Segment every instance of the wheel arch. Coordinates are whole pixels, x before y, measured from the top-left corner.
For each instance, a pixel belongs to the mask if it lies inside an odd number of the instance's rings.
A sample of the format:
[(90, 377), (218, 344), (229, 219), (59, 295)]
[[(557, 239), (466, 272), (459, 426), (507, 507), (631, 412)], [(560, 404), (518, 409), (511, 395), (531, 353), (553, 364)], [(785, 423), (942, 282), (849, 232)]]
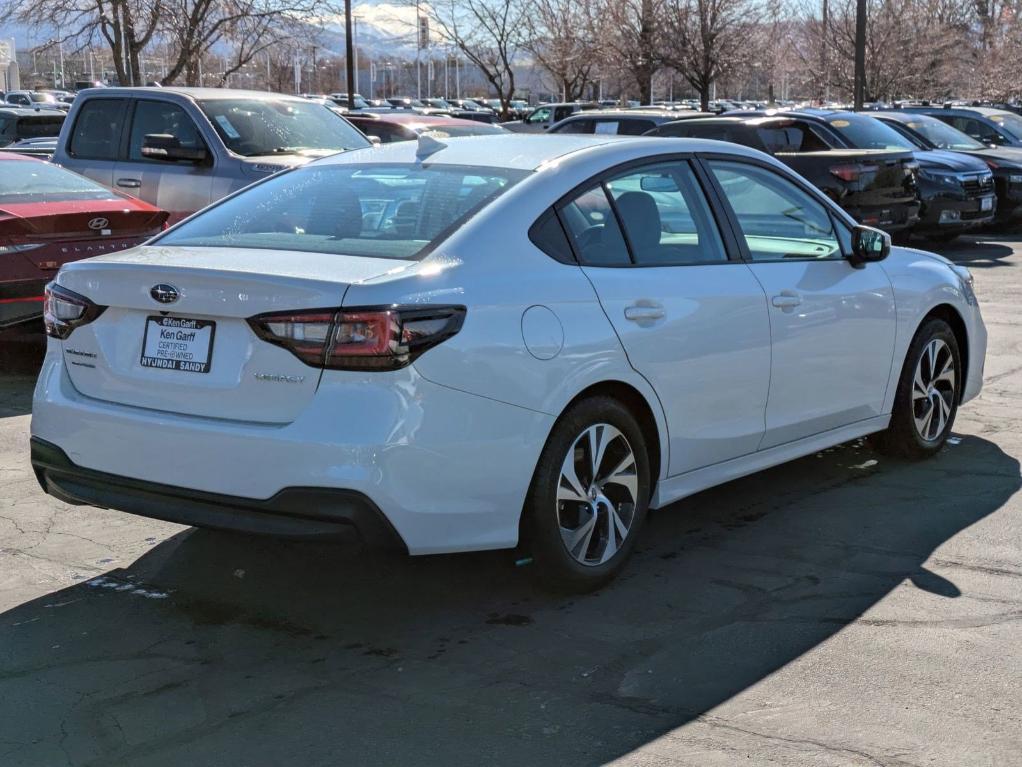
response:
[(968, 379), (969, 355), (969, 340), (967, 327), (963, 318), (959, 312), (952, 304), (942, 303), (930, 309), (919, 323), (913, 336), (914, 339), (921, 328), (929, 321), (933, 319), (940, 319), (949, 325), (956, 339), (959, 349), (960, 361), (962, 369), (961, 376), (962, 385), (958, 387), (959, 401), (965, 389), (965, 383)]

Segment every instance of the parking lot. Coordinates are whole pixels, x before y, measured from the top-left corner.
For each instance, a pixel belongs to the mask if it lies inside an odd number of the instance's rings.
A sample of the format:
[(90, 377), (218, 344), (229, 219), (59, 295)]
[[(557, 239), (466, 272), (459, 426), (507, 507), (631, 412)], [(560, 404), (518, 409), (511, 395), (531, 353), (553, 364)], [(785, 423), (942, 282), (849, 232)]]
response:
[(39, 339), (23, 338), (3, 357), (0, 386), (0, 762), (4, 765), (364, 764), (523, 765), (1017, 765), (1022, 747), (1021, 645), (1022, 519), (1019, 460), (1022, 450), (1022, 237), (967, 238), (944, 252), (973, 270), (990, 335), (984, 394), (960, 412), (953, 442), (932, 462), (910, 463), (882, 459), (858, 441), (709, 491), (654, 514), (624, 575), (603, 591), (577, 598), (555, 597), (537, 589), (509, 552), (405, 560), (335, 546), (288, 543), (208, 532), (58, 502), (40, 492), (27, 461), (30, 406)]

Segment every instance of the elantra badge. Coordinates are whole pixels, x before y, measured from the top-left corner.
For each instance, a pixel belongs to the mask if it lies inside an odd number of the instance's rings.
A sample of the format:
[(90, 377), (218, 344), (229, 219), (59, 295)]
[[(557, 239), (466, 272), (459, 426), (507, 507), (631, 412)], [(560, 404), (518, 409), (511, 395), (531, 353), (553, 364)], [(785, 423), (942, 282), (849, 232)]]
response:
[(178, 300), (179, 296), (179, 291), (172, 285), (160, 283), (151, 288), (150, 293), (153, 299), (162, 304), (169, 304)]
[(102, 230), (108, 228), (109, 222), (107, 218), (101, 217), (97, 217), (92, 219), (88, 223), (88, 228), (95, 230)]

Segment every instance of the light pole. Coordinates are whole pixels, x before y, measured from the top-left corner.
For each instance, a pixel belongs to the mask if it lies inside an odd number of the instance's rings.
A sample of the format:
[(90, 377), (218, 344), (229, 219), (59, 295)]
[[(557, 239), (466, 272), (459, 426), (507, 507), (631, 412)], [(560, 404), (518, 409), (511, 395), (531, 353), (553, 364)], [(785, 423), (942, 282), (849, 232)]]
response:
[(857, 0), (856, 14), (854, 73), (854, 111), (862, 110), (864, 102), (865, 80), (866, 4), (866, 0)]
[(352, 19), (351, 0), (345, 0), (345, 35), (346, 57), (346, 87), (348, 95), (348, 107), (351, 111), (355, 108), (354, 95), (355, 89), (353, 61), (354, 57), (354, 39)]

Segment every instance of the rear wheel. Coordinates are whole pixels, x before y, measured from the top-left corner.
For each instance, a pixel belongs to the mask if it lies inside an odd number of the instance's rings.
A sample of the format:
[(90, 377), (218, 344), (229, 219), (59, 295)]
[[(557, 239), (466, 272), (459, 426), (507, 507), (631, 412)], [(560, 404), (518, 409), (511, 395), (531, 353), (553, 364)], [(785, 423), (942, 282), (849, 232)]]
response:
[(575, 591), (593, 590), (611, 579), (621, 569), (630, 554), (646, 514), (650, 492), (649, 461), (643, 435), (634, 416), (619, 401), (606, 397), (594, 397), (573, 405), (554, 426), (539, 462), (526, 503), (526, 536), (540, 575), (547, 586)]
[(956, 414), (962, 383), (960, 353), (956, 337), (947, 323), (934, 318), (921, 327), (910, 346), (898, 385), (889, 428), (871, 438), (876, 447), (884, 452), (910, 458), (924, 458), (936, 453), (944, 444), (951, 431)]

